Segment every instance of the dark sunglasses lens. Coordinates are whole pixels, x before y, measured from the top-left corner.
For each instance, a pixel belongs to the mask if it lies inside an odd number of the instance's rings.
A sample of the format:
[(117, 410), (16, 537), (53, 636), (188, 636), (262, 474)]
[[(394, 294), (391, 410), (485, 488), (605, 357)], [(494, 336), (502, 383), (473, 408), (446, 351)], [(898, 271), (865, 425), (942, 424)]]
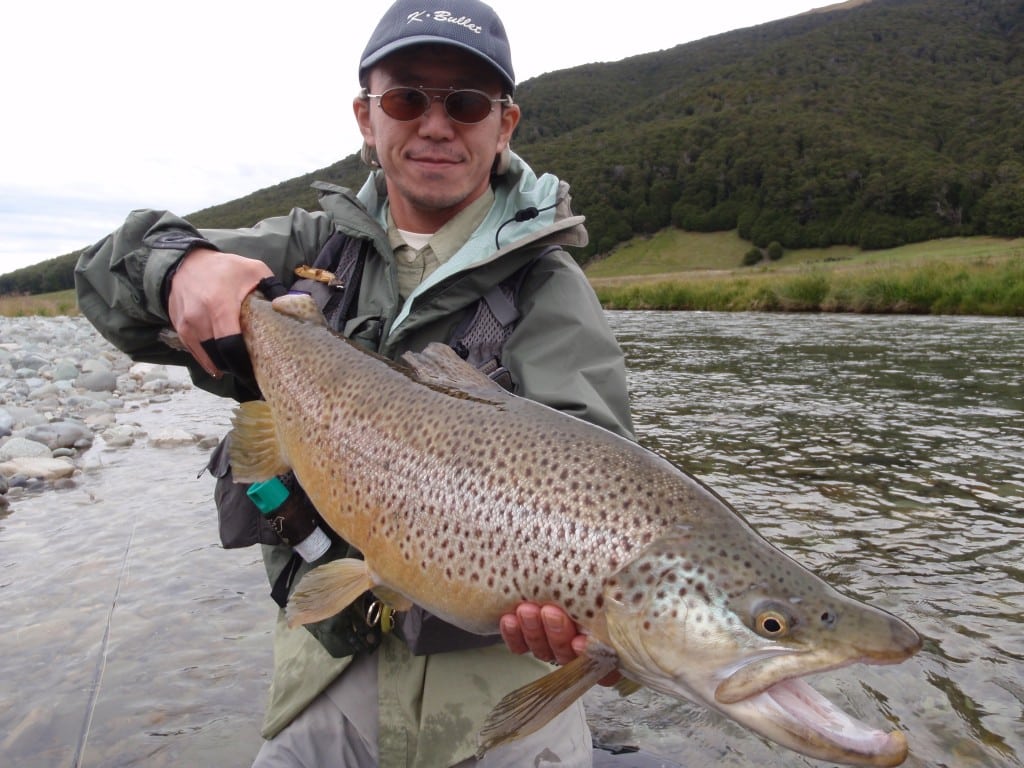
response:
[(484, 120), (492, 109), (492, 103), (488, 96), (480, 92), (464, 90), (462, 91), (454, 91), (445, 97), (444, 102), (446, 111), (453, 120), (464, 123), (475, 123)]
[(380, 106), (386, 114), (397, 120), (404, 121), (414, 120), (426, 112), (429, 107), (430, 101), (429, 97), (423, 92), (413, 88), (396, 88), (386, 91), (380, 98)]

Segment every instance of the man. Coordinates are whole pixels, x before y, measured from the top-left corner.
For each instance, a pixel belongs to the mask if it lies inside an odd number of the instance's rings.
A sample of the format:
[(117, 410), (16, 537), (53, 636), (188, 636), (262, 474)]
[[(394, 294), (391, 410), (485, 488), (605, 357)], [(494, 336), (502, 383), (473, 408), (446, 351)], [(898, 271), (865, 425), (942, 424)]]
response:
[[(586, 279), (562, 247), (586, 244), (582, 218), (571, 216), (568, 186), (549, 175), (537, 177), (508, 147), (521, 112), (511, 99), (515, 82), (505, 30), (492, 9), (476, 0), (399, 0), (383, 15), (362, 56), (354, 113), (364, 139), (363, 158), (376, 168), (355, 199), (345, 190), (320, 184), (322, 212), (295, 211), (245, 230), (200, 230), (164, 211), (134, 211), (122, 227), (84, 253), (75, 271), (81, 310), (105, 336), (137, 359), (189, 364), (198, 386), (243, 400), (252, 396), (239, 346), (239, 309), (242, 299), (267, 277), (291, 285), (300, 264), (346, 273), (348, 287), (338, 295), (312, 284), (330, 324), (367, 348), (392, 358), (436, 340), (461, 345), (459, 333), (503, 301), (518, 315), (494, 350), (476, 340), (460, 351), (484, 370), (498, 369), (515, 392), (628, 436), (632, 435), (622, 356)], [(560, 608), (524, 603), (502, 619), (497, 645), (449, 627), (434, 628), (429, 614), (383, 635), (356, 610), (311, 627), (289, 630), (280, 618), (275, 633), (275, 667), (258, 766), (590, 765), (592, 745), (579, 703), (536, 733), (474, 759), (477, 732), (490, 709), (503, 695), (549, 671), (544, 662), (568, 663), (582, 647), (583, 638)], [(286, 594), (308, 568), (284, 545), (263, 547), (272, 586)], [(194, 359), (163, 349), (156, 334), (170, 322)], [(346, 544), (337, 542), (322, 560), (346, 556)]]

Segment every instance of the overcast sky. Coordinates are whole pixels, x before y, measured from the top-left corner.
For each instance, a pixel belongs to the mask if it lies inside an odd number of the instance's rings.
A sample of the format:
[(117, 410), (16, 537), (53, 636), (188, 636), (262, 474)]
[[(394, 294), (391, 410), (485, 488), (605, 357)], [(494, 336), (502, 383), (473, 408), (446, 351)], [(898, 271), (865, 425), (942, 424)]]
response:
[[(0, 39), (2, 102), (0, 125), (0, 274), (90, 245), (118, 226), (133, 208), (164, 208), (183, 215), (326, 166), (358, 150), (360, 142), (351, 109), (360, 52), (389, 2), (382, 0), (294, 0), (288, 4), (261, 0), (176, 0), (169, 2), (52, 0), (44, 3), (16, 2), (7, 7)], [(562, 0), (491, 0), (507, 27), (518, 81), (585, 63), (619, 59), (782, 18), (830, 4), (821, 0), (719, 0), (667, 4), (662, 0), (642, 0), (608, 5)]]

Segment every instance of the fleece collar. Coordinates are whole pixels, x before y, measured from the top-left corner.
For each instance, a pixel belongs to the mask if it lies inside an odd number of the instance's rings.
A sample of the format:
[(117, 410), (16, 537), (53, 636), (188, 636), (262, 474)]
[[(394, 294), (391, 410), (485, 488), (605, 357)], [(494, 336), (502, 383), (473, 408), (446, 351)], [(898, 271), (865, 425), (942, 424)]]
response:
[[(546, 173), (538, 177), (520, 157), (513, 153), (509, 170), (494, 187), (495, 201), (481, 223), (462, 247), (434, 272), (410, 294), (392, 325), (392, 331), (396, 330), (408, 316), (416, 297), (453, 275), (487, 263), (509, 251), (518, 243), (536, 241), (543, 233), (557, 231), (556, 218), (561, 214), (555, 207), (561, 185), (556, 176)], [(377, 171), (367, 179), (357, 197), (383, 228), (387, 229), (387, 201), (382, 171)], [(533, 207), (541, 211), (536, 217), (522, 222), (515, 221), (517, 212)], [(570, 226), (580, 222), (579, 217), (572, 217)], [(498, 243), (496, 247), (495, 234), (500, 229)]]

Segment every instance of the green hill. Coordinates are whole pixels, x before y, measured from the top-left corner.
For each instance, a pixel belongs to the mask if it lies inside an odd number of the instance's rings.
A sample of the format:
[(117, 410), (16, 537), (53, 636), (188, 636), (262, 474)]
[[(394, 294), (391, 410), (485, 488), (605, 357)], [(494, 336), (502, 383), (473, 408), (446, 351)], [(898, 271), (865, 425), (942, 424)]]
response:
[[(803, 15), (616, 62), (576, 67), (526, 81), (516, 91), (525, 116), (513, 146), (536, 168), (550, 171), (572, 182), (575, 208), (587, 216), (592, 243), (578, 256), (583, 263), (631, 239), (671, 227), (700, 232), (737, 230), (738, 236), (762, 248), (774, 241), (788, 249), (844, 245), (876, 250), (941, 237), (977, 235), (1021, 236), (1024, 226), (1024, 2), (980, 0), (877, 0)], [(356, 187), (365, 174), (354, 156), (326, 168), (190, 216), (199, 226), (243, 226), (293, 207), (316, 205), (308, 182), (317, 177)], [(75, 255), (0, 277), (0, 292), (56, 290), (55, 279), (69, 279)]]

